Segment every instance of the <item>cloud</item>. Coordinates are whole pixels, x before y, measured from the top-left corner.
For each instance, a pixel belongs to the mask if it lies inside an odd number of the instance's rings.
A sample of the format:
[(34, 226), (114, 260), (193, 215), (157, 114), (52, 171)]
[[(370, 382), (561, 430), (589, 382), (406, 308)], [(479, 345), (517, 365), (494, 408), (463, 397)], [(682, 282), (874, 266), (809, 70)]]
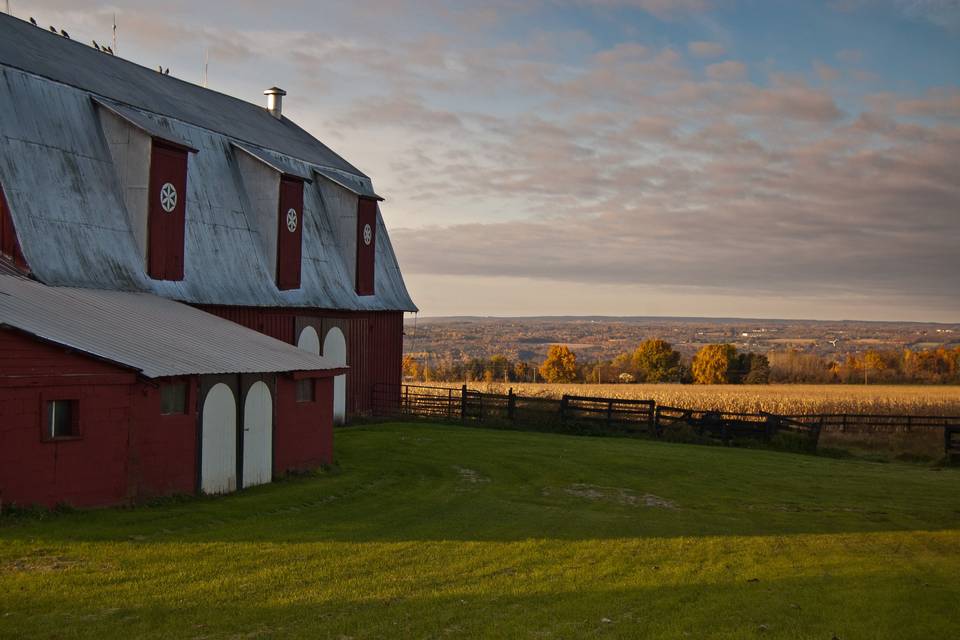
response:
[(720, 81), (732, 81), (741, 80), (746, 77), (747, 68), (743, 63), (736, 61), (729, 60), (722, 62), (708, 65), (705, 70), (709, 78)]
[(715, 3), (711, 0), (578, 0), (578, 4), (597, 7), (627, 7), (641, 9), (663, 19), (674, 17), (678, 15), (705, 12), (711, 9)]
[(898, 114), (908, 116), (926, 116), (940, 118), (960, 120), (960, 88), (954, 87), (947, 88), (935, 88), (930, 90), (925, 97), (902, 99), (896, 103), (896, 110)]
[(704, 41), (694, 41), (689, 43), (688, 44), (688, 50), (692, 55), (700, 57), (716, 57), (724, 54), (726, 50), (724, 46), (718, 42)]
[[(676, 33), (652, 37), (625, 28), (616, 35), (572, 24), (547, 27), (543, 17), (561, 2), (494, 0), (477, 9), (431, 0), (424, 11), (386, 0), (331, 6), (286, 22), (259, 3), (243, 2), (218, 19), (194, 19), (195, 6), (183, 0), (159, 9), (145, 5), (121, 16), (121, 52), (149, 64), (200, 72), (204, 48), (211, 47), (214, 87), (259, 102), (262, 88), (278, 82), (291, 93), (284, 107), (291, 117), (365, 171), (388, 198), (383, 209), (400, 262), (410, 282), (460, 281), (450, 294), (462, 298), (470, 282), (523, 283), (531, 305), (543, 300), (542, 291), (565, 291), (575, 309), (574, 293), (598, 290), (664, 297), (706, 315), (725, 308), (717, 300), (766, 300), (767, 308), (784, 309), (778, 298), (806, 299), (815, 316), (817, 300), (858, 300), (870, 305), (910, 303), (956, 316), (960, 196), (955, 162), (960, 155), (960, 93), (955, 85), (916, 92), (869, 67), (870, 53), (850, 48), (821, 59), (725, 60), (730, 34), (708, 26), (703, 40), (675, 40)], [(712, 2), (571, 1), (608, 21), (633, 7), (673, 21), (712, 9)], [(44, 17), (85, 39), (100, 38), (113, 14), (61, 1), (61, 14), (45, 8)], [(858, 95), (857, 78), (872, 81), (871, 95)], [(716, 17), (700, 15), (691, 24), (712, 24)]]

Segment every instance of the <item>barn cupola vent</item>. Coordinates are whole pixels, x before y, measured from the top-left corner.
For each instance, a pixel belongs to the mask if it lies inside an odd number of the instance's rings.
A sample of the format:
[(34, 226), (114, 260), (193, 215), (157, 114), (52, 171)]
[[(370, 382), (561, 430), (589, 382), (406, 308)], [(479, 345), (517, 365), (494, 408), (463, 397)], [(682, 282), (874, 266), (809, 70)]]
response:
[(282, 119), (282, 100), (286, 93), (287, 92), (275, 86), (268, 89), (263, 92), (267, 97), (267, 109), (271, 115), (278, 119)]

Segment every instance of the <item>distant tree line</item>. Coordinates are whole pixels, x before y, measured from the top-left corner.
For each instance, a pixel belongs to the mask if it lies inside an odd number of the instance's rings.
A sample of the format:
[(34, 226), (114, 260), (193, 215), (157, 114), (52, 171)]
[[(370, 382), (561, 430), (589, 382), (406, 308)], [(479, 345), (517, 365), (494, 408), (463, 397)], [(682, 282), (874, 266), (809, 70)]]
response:
[(828, 383), (924, 383), (939, 384), (960, 383), (960, 347), (925, 350), (870, 350), (835, 360), (795, 350), (773, 351), (768, 353), (740, 352), (731, 344), (709, 344), (701, 348), (690, 361), (685, 361), (669, 342), (659, 339), (643, 340), (633, 351), (622, 353), (610, 360), (580, 363), (575, 355), (566, 345), (551, 345), (545, 359), (539, 363), (512, 360), (501, 354), (487, 359), (448, 360), (425, 365), (409, 354), (403, 358), (403, 375), (406, 380), (419, 382), (444, 381), (611, 383), (667, 382), (705, 384)]

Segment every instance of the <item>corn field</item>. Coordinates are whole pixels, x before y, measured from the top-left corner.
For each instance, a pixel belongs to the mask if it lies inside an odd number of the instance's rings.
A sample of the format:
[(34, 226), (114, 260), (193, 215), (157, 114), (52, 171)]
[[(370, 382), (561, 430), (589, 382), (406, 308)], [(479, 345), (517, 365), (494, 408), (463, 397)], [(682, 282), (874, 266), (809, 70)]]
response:
[[(873, 414), (951, 416), (960, 415), (960, 386), (885, 385), (689, 385), (667, 384), (567, 384), (497, 383), (470, 382), (468, 388), (491, 393), (505, 393), (510, 386), (518, 395), (558, 398), (565, 394), (631, 399), (649, 399), (661, 404), (684, 408), (753, 413), (766, 412), (785, 415), (802, 414)], [(460, 387), (462, 383), (428, 383), (439, 386)]]

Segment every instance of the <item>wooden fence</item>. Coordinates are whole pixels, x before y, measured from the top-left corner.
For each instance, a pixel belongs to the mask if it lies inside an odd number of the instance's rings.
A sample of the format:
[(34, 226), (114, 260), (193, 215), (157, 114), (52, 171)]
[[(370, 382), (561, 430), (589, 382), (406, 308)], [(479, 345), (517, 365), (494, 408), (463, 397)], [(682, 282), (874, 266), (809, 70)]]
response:
[(745, 441), (772, 443), (808, 450), (816, 449), (822, 433), (853, 434), (927, 433), (943, 431), (944, 450), (949, 460), (960, 459), (960, 417), (847, 414), (807, 415), (781, 415), (766, 413), (737, 413), (656, 405), (655, 401), (564, 395), (559, 399), (516, 395), (511, 388), (507, 394), (485, 393), (468, 389), (466, 385), (456, 388), (415, 385), (380, 385), (374, 387), (372, 404), (374, 415), (384, 417), (408, 416), (462, 421), (554, 431), (603, 434), (640, 435), (662, 438), (690, 437), (729, 444)]

